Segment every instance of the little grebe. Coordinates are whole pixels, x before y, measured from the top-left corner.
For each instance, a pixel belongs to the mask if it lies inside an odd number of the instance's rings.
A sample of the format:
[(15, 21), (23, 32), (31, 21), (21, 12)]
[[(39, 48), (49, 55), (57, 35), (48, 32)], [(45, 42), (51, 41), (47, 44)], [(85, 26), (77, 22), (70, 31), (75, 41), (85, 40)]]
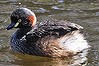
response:
[(13, 28), (20, 28), (12, 35), (10, 43), (11, 45), (12, 50), (23, 53), (27, 54), (40, 56), (53, 57), (66, 57), (77, 54), (78, 53), (88, 48), (89, 46), (83, 36), (83, 35), (80, 30), (84, 28), (82, 27), (81, 26), (74, 23), (72, 23), (65, 21), (52, 20), (51, 22), (51, 20), (47, 21), (47, 20), (43, 22), (36, 24), (36, 17), (34, 13), (30, 10), (26, 8), (19, 8), (15, 10), (11, 15), (11, 23), (7, 28), (7, 30), (9, 30)]

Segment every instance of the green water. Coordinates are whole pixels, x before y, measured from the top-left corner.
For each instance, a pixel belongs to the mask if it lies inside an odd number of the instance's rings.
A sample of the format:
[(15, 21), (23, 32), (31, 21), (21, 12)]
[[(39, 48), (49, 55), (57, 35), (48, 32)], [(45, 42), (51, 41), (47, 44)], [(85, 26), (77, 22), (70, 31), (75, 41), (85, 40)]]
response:
[[(73, 66), (77, 66), (74, 63), (80, 63), (84, 61), (87, 61), (80, 65), (79, 66), (85, 65), (86, 66), (99, 66), (99, 0), (0, 0), (0, 66), (71, 66), (71, 64), (74, 64)], [(10, 15), (14, 9), (22, 7), (25, 7), (31, 9), (37, 16), (37, 21), (40, 22), (46, 19), (49, 19), (66, 20), (79, 24), (84, 27), (84, 32), (86, 36), (86, 39), (91, 46), (92, 46), (90, 51), (89, 49), (87, 56), (86, 54), (85, 57), (81, 58), (78, 59), (80, 60), (73, 60), (72, 58), (64, 59), (55, 59), (43, 57), (39, 57), (35, 56), (25, 55), (20, 53), (16, 53), (12, 51), (11, 51), (9, 42), (11, 34), (16, 30), (17, 29), (15, 29), (8, 31), (7, 32), (6, 28), (10, 22)]]

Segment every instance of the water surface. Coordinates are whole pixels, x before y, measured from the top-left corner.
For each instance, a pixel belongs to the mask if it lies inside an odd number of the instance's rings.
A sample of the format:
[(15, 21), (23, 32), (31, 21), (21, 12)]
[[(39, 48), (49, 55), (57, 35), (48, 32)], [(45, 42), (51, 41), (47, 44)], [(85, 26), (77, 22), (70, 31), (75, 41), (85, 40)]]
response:
[[(80, 65), (79, 66), (85, 65), (86, 66), (99, 66), (99, 1), (97, 0), (0, 0), (0, 66), (19, 66), (68, 66), (72, 65), (75, 66), (75, 65), (80, 63)], [(75, 57), (75, 60), (71, 58), (65, 59), (61, 59), (57, 58), (55, 59), (43, 57), (39, 57), (35, 56), (25, 55), (20, 53), (16, 53), (12, 51), (11, 51), (9, 43), (10, 37), (10, 35), (17, 29), (9, 30), (11, 31), (6, 31), (5, 29), (8, 25), (10, 22), (10, 15), (14, 9), (19, 8), (21, 7), (25, 7), (31, 9), (37, 16), (37, 21), (40, 22), (46, 19), (53, 19), (62, 20), (66, 20), (79, 24), (84, 27), (84, 31), (86, 39), (91, 46), (91, 50), (88, 51), (88, 53), (79, 55), (77, 55), (81, 57)], [(84, 54), (84, 58), (83, 56)]]

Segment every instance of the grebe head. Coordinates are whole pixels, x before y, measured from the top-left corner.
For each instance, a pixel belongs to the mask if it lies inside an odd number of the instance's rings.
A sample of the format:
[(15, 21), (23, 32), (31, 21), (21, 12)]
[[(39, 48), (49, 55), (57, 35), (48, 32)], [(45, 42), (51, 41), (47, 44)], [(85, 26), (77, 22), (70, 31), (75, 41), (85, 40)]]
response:
[(11, 15), (11, 23), (7, 28), (7, 30), (9, 30), (15, 27), (16, 28), (30, 27), (33, 27), (36, 23), (36, 17), (34, 13), (30, 10), (26, 8), (19, 8), (14, 11), (13, 12)]

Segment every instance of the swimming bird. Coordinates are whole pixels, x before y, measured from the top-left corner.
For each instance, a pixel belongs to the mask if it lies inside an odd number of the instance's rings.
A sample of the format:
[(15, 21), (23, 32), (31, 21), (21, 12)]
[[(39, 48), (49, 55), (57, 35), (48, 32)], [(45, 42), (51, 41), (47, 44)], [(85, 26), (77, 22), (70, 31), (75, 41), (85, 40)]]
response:
[(88, 48), (89, 48), (89, 46), (82, 33), (81, 34), (81, 29), (82, 31), (83, 27), (77, 24), (73, 23), (63, 20), (44, 20), (44, 22), (36, 23), (37, 21), (36, 15), (29, 9), (27, 8), (20, 8), (16, 9), (16, 10), (12, 12), (11, 17), (11, 23), (7, 28), (7, 30), (9, 30), (13, 28), (18, 28), (18, 29), (11, 37), (10, 43), (12, 50), (16, 52), (20, 52), (26, 54), (39, 56), (52, 57), (68, 57), (76, 54), (83, 51), (84, 50)]

